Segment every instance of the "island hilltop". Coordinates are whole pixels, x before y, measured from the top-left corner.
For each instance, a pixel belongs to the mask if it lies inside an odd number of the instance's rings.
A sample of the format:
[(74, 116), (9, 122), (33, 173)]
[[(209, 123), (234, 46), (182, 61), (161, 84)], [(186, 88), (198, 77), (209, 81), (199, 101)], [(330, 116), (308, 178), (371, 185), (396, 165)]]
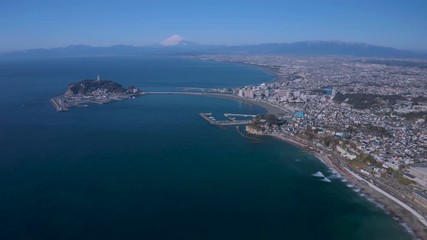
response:
[(92, 79), (84, 80), (74, 83), (70, 84), (64, 94), (50, 99), (52, 106), (58, 111), (69, 111), (70, 108), (87, 106), (89, 104), (101, 104), (108, 103), (112, 101), (117, 101), (132, 98), (139, 96), (143, 94), (139, 89), (133, 86), (126, 88), (122, 87), (122, 85), (110, 80), (101, 80), (98, 75), (96, 79)]

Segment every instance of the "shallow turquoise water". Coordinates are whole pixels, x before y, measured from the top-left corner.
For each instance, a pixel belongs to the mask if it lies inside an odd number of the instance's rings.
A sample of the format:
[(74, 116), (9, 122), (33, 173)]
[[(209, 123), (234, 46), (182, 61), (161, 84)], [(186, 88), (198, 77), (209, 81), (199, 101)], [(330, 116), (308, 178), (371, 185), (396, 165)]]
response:
[[(67, 113), (56, 113), (47, 102), (48, 98), (62, 93), (68, 83), (99, 74), (127, 85), (134, 84), (145, 89), (172, 89), (176, 86), (203, 87), (219, 87), (261, 83), (273, 78), (264, 72), (244, 66), (176, 59), (124, 58), (92, 58), (88, 59), (65, 59), (57, 60), (0, 62), (0, 80), (3, 86), (0, 91), (0, 239), (411, 239), (401, 226), (388, 215), (348, 187), (317, 159), (290, 145), (270, 138), (261, 138), (260, 143), (241, 137), (232, 126), (224, 129), (212, 126), (198, 116), (198, 112), (212, 112), (218, 116), (226, 112), (239, 113), (263, 113), (258, 107), (223, 99), (189, 96), (144, 96), (137, 99), (98, 106), (75, 109)], [(319, 170), (333, 181), (328, 184), (311, 175)]]

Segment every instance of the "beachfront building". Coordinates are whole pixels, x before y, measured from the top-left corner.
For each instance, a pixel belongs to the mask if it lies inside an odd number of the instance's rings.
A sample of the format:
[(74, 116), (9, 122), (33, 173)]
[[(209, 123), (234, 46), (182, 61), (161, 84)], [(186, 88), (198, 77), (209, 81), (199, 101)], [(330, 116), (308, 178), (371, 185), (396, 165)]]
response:
[(245, 97), (248, 98), (253, 99), (254, 97), (254, 91), (251, 89), (246, 89), (245, 92)]
[(337, 150), (341, 155), (342, 156), (351, 160), (355, 159), (357, 156), (354, 154), (352, 154), (348, 152), (339, 146), (337, 144), (336, 148)]

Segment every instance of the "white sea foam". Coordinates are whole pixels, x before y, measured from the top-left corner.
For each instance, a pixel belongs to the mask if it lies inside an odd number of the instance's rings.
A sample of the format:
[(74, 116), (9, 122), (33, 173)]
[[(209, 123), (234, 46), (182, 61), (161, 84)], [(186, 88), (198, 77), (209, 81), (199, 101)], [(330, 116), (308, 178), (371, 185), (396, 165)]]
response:
[(342, 179), (340, 180), (344, 179), (342, 175), (339, 172), (332, 168), (329, 168), (328, 172), (329, 172), (332, 174), (326, 178), (328, 178), (333, 180), (336, 179)]
[(321, 158), (317, 157), (316, 158), (324, 164), (326, 165), (326, 164)]
[(363, 197), (368, 200), (368, 201), (372, 203), (377, 207), (383, 210), (384, 210), (384, 212), (388, 214), (390, 212), (386, 211), (385, 205), (382, 204), (369, 197), (362, 193), (359, 193), (359, 195)]
[(321, 181), (326, 182), (331, 182), (331, 180), (325, 177), (322, 179), (321, 180)]
[(376, 206), (381, 209), (385, 209), (385, 205), (382, 204), (375, 201), (373, 201)]
[(336, 172), (337, 173), (334, 173), (327, 178), (334, 179), (341, 179), (342, 177), (342, 175)]
[(324, 174), (321, 172), (319, 171), (311, 175), (317, 177), (325, 178)]
[[(413, 240), (422, 240), (416, 236), (414, 231), (413, 230), (408, 224), (404, 222), (399, 218), (395, 216), (392, 216), (392, 218), (400, 224), (405, 230), (407, 232), (411, 235)], [(378, 207), (384, 210), (388, 214), (390, 214), (390, 212), (386, 211), (385, 206), (381, 204), (380, 204), (373, 200), (369, 198), (367, 198), (368, 200), (372, 202)]]
[(412, 236), (414, 240), (420, 240), (420, 238), (416, 237), (415, 232), (411, 229), (413, 228), (410, 228), (408, 224), (403, 222), (398, 223)]
[[(372, 203), (377, 207), (381, 209), (387, 214), (392, 214), (386, 209), (385, 205), (382, 204), (367, 196), (361, 192), (360, 193), (361, 189), (352, 184), (347, 184), (347, 187), (352, 188), (355, 192), (359, 193), (360, 196), (363, 197)], [(399, 223), (405, 230), (407, 232), (413, 237), (413, 240), (421, 240), (420, 238), (416, 237), (415, 233), (411, 227), (406, 223), (401, 221), (402, 220), (395, 216), (393, 216), (393, 219), (399, 222)]]

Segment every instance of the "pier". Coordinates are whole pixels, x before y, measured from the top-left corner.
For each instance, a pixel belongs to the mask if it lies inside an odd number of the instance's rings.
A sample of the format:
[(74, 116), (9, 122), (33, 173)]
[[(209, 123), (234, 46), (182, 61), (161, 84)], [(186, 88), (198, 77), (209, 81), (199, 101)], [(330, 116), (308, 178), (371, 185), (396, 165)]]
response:
[(227, 117), (253, 117), (251, 118), (256, 117), (256, 115), (246, 114), (239, 114), (225, 113), (224, 116)]
[(60, 97), (54, 97), (56, 98), (52, 98), (51, 97), (50, 102), (55, 109), (59, 112), (69, 111), (69, 110), (62, 102), (59, 98)]
[[(199, 113), (200, 116), (204, 119), (210, 124), (220, 126), (224, 126), (241, 125), (245, 125), (250, 123), (251, 119), (249, 120), (216, 120), (212, 115), (212, 113)], [(248, 116), (252, 116), (252, 115), (246, 115)], [(239, 115), (243, 115), (245, 114), (241, 114)], [(235, 114), (238, 115), (240, 114)]]

